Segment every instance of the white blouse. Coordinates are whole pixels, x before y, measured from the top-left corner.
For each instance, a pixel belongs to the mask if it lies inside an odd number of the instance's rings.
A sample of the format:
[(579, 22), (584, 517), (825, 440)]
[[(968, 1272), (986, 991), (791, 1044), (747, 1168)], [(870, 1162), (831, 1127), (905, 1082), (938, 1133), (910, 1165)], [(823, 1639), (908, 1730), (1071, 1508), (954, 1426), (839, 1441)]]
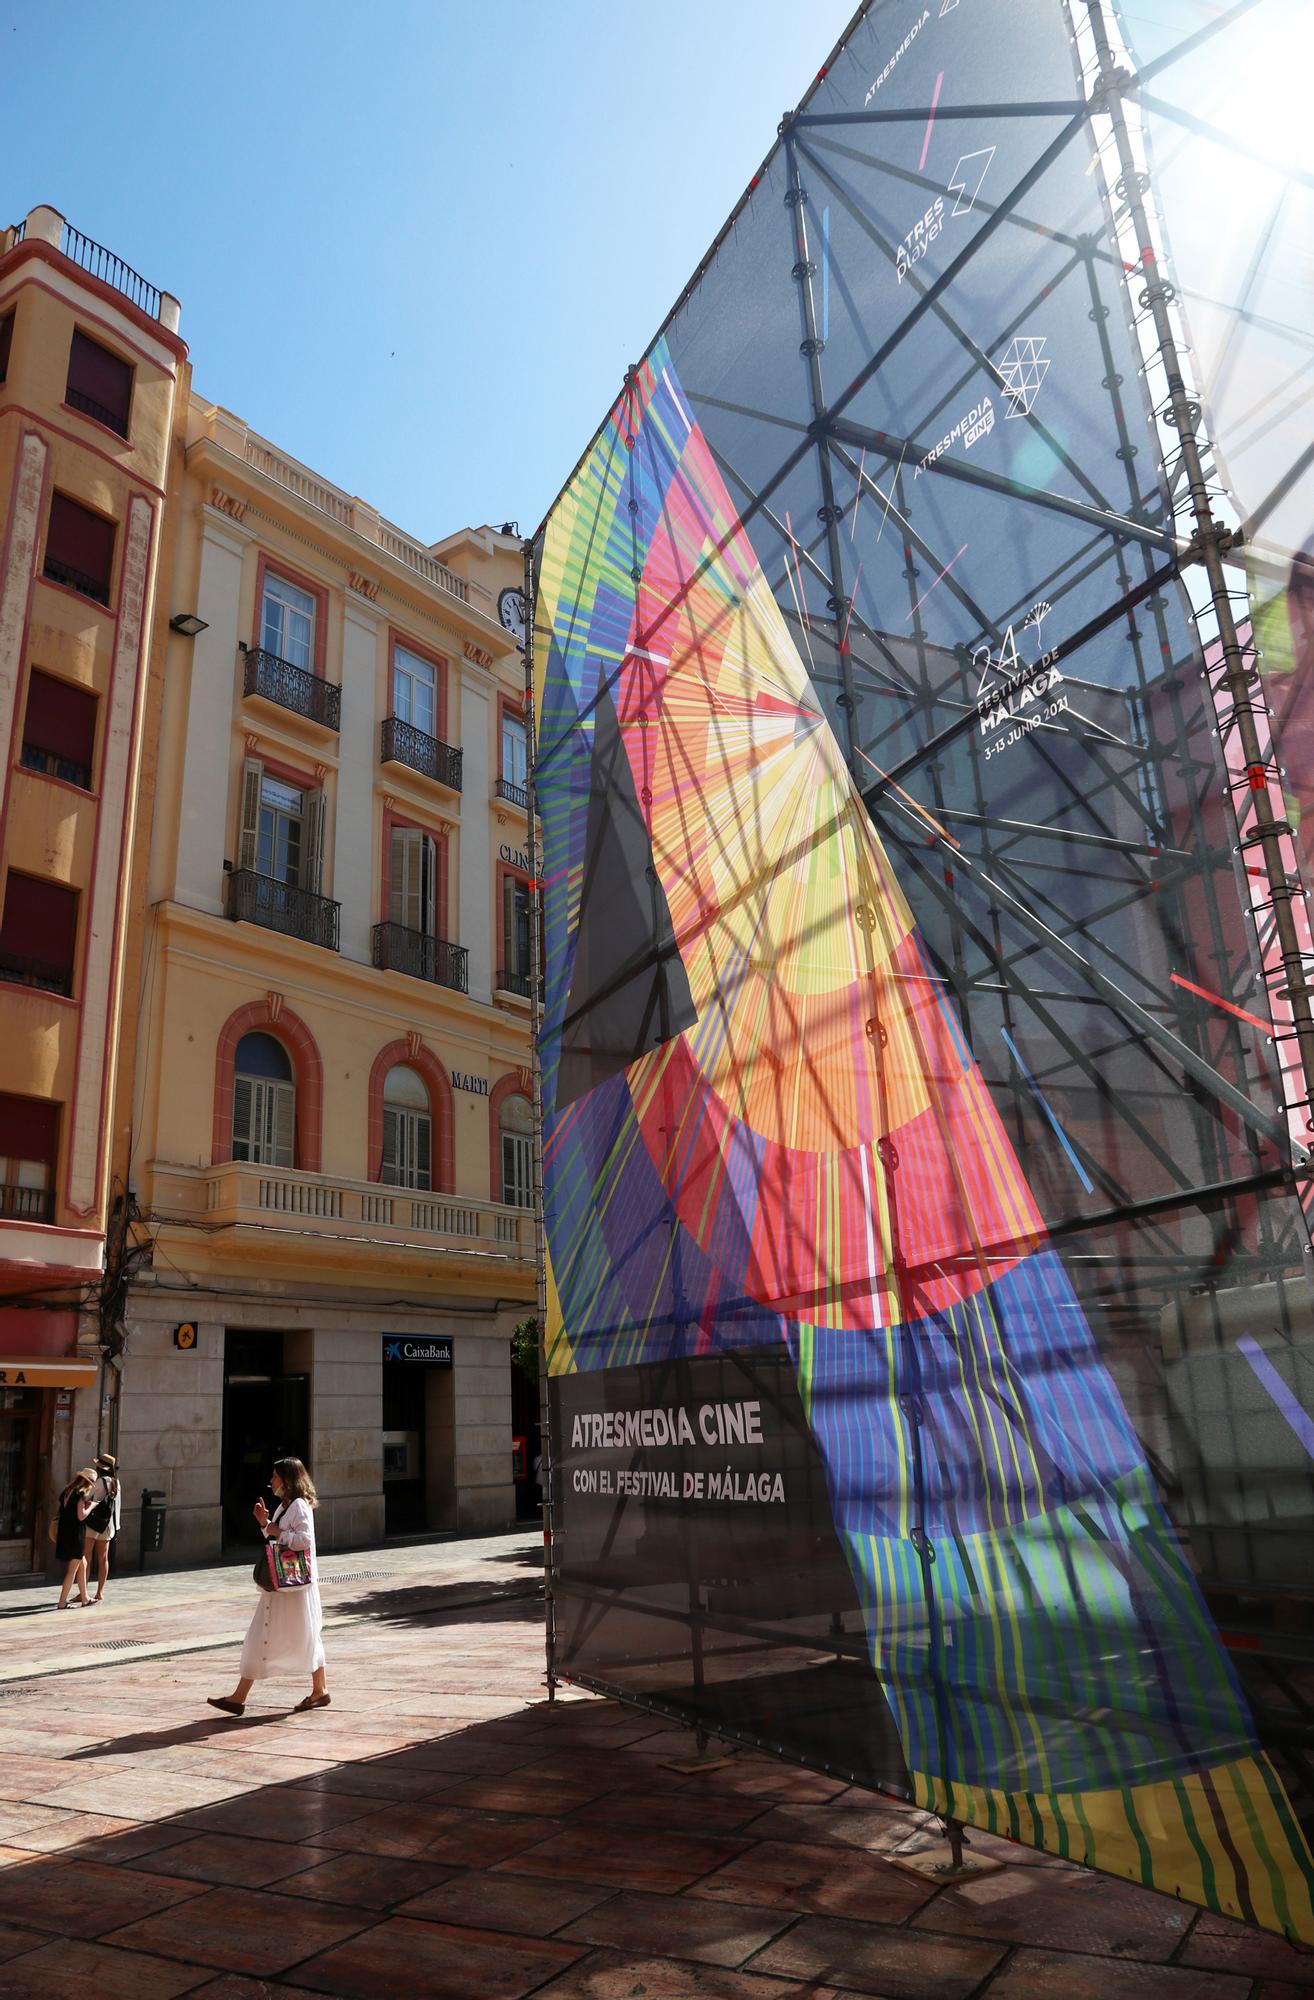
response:
[(296, 1499), (284, 1506), (280, 1506), (271, 1518), (270, 1526), (278, 1529), (277, 1538), (280, 1545), (289, 1549), (307, 1551), (314, 1555), (315, 1541), (312, 1511), (304, 1500)]

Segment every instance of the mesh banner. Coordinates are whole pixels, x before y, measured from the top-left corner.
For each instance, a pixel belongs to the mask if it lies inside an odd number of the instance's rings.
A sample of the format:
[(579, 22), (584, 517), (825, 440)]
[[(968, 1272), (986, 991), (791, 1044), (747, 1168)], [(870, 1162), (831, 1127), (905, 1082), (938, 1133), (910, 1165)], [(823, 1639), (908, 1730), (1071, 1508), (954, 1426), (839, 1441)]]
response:
[[(545, 960), (541, 1053), (557, 1665), (566, 1675), (1024, 1842), (1312, 1942), (1309, 1603), (1314, 1591), (1314, 1347), (1302, 1189), (1308, 1136), (1286, 958), (1268, 937), (1273, 845), (1251, 848), (1253, 756), (1232, 743), (1239, 678), (1227, 596), (1191, 557), (1192, 437), (1162, 420), (1163, 250), (1125, 244), (1151, 183), (1148, 103), (1111, 111), (1098, 79), (1138, 58), (1110, 9), (877, 1), (858, 15), (555, 503), (536, 543), (535, 722)], [(1227, 551), (1242, 618), (1247, 616), (1245, 557)]]

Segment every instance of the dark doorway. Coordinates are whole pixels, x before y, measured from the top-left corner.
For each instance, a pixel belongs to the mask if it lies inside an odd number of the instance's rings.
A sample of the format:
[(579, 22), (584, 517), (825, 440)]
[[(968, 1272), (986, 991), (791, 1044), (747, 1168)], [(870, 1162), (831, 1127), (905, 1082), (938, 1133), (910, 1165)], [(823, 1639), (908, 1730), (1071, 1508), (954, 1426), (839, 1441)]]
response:
[(387, 1360), (383, 1367), (383, 1486), (385, 1501), (385, 1535), (404, 1535), (423, 1532), (427, 1526), (426, 1454), (425, 1449), (427, 1422), (426, 1401), (429, 1370), (423, 1363)]
[(542, 1511), (540, 1389), (536, 1361), (532, 1370), (526, 1369), (517, 1358), (514, 1343), (511, 1350), (511, 1384), (513, 1471), (517, 1519), (535, 1519)]
[(274, 1460), (287, 1456), (309, 1459), (309, 1375), (285, 1372), (284, 1336), (281, 1332), (228, 1329), (225, 1335), (225, 1368), (222, 1470), (223, 1531), (225, 1543), (255, 1543), (260, 1539), (251, 1510), (262, 1493), (269, 1505), (274, 1504), (267, 1484)]

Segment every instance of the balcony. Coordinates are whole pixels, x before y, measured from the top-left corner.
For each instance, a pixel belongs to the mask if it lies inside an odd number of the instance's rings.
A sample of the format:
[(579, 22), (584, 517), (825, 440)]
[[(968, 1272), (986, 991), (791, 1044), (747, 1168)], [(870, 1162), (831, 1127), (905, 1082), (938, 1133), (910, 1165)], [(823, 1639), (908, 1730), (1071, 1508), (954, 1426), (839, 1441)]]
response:
[(247, 649), (245, 659), (243, 694), (260, 697), (335, 733), (340, 729), (341, 689), (337, 686), (263, 649)]
[(339, 946), (339, 903), (282, 881), (248, 870), (237, 870), (228, 875), (227, 914), (231, 920), (249, 922), (336, 952)]
[(372, 960), (377, 968), (397, 971), (463, 993), (468, 992), (468, 951), (463, 947), (391, 922), (375, 924), (372, 934)]
[(380, 761), (399, 763), (457, 792), (462, 789), (462, 751), (444, 743), (394, 716), (389, 716), (382, 722)]
[(74, 761), (55, 751), (51, 751), (31, 742), (24, 741), (21, 747), (20, 761), (23, 768), (58, 779), (83, 790), (90, 791), (92, 774), (89, 766)]
[(0, 1220), (47, 1223), (53, 1220), (54, 1202), (52, 1190), (5, 1184), (0, 1184)]
[(498, 969), (495, 984), (496, 990), (527, 999), (531, 998), (532, 986), (532, 977), (530, 973), (503, 969)]
[(23, 986), (68, 997), (72, 996), (72, 968), (11, 952), (0, 946), (0, 981)]
[(110, 598), (108, 582), (92, 576), (48, 553), (44, 558), (43, 573), (46, 579), (69, 588), (103, 606), (108, 607)]
[(503, 777), (499, 777), (495, 782), (495, 796), (524, 812), (528, 812), (529, 804), (529, 793), (527, 785), (517, 784)]
[(64, 400), (67, 406), (85, 415), (126, 440), (128, 436), (128, 424), (122, 412), (111, 409), (83, 391), (71, 386), (66, 389)]
[(230, 1161), (205, 1170), (154, 1162), (145, 1172), (148, 1219), (157, 1223), (203, 1221), (214, 1229), (234, 1228), (233, 1256), (243, 1261), (249, 1256), (249, 1244), (239, 1240), (243, 1224), (259, 1231), (262, 1244), (273, 1230), (285, 1229), (291, 1236), (314, 1239), (321, 1250), (339, 1238), (341, 1259), (358, 1269), (368, 1251), (406, 1260), (441, 1249), (476, 1255), (483, 1264), (503, 1259), (532, 1273), (535, 1254), (535, 1213), (444, 1193), (410, 1189)]

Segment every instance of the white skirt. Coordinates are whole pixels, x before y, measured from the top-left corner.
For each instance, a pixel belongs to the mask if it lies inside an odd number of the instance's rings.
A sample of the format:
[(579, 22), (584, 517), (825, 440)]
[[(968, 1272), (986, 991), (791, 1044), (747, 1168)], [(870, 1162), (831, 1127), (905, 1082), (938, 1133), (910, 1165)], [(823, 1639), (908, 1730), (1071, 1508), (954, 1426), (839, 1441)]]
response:
[(313, 1583), (301, 1588), (261, 1593), (242, 1648), (239, 1677), (253, 1680), (271, 1676), (313, 1674), (326, 1664), (322, 1638), (322, 1608), (317, 1584)]

